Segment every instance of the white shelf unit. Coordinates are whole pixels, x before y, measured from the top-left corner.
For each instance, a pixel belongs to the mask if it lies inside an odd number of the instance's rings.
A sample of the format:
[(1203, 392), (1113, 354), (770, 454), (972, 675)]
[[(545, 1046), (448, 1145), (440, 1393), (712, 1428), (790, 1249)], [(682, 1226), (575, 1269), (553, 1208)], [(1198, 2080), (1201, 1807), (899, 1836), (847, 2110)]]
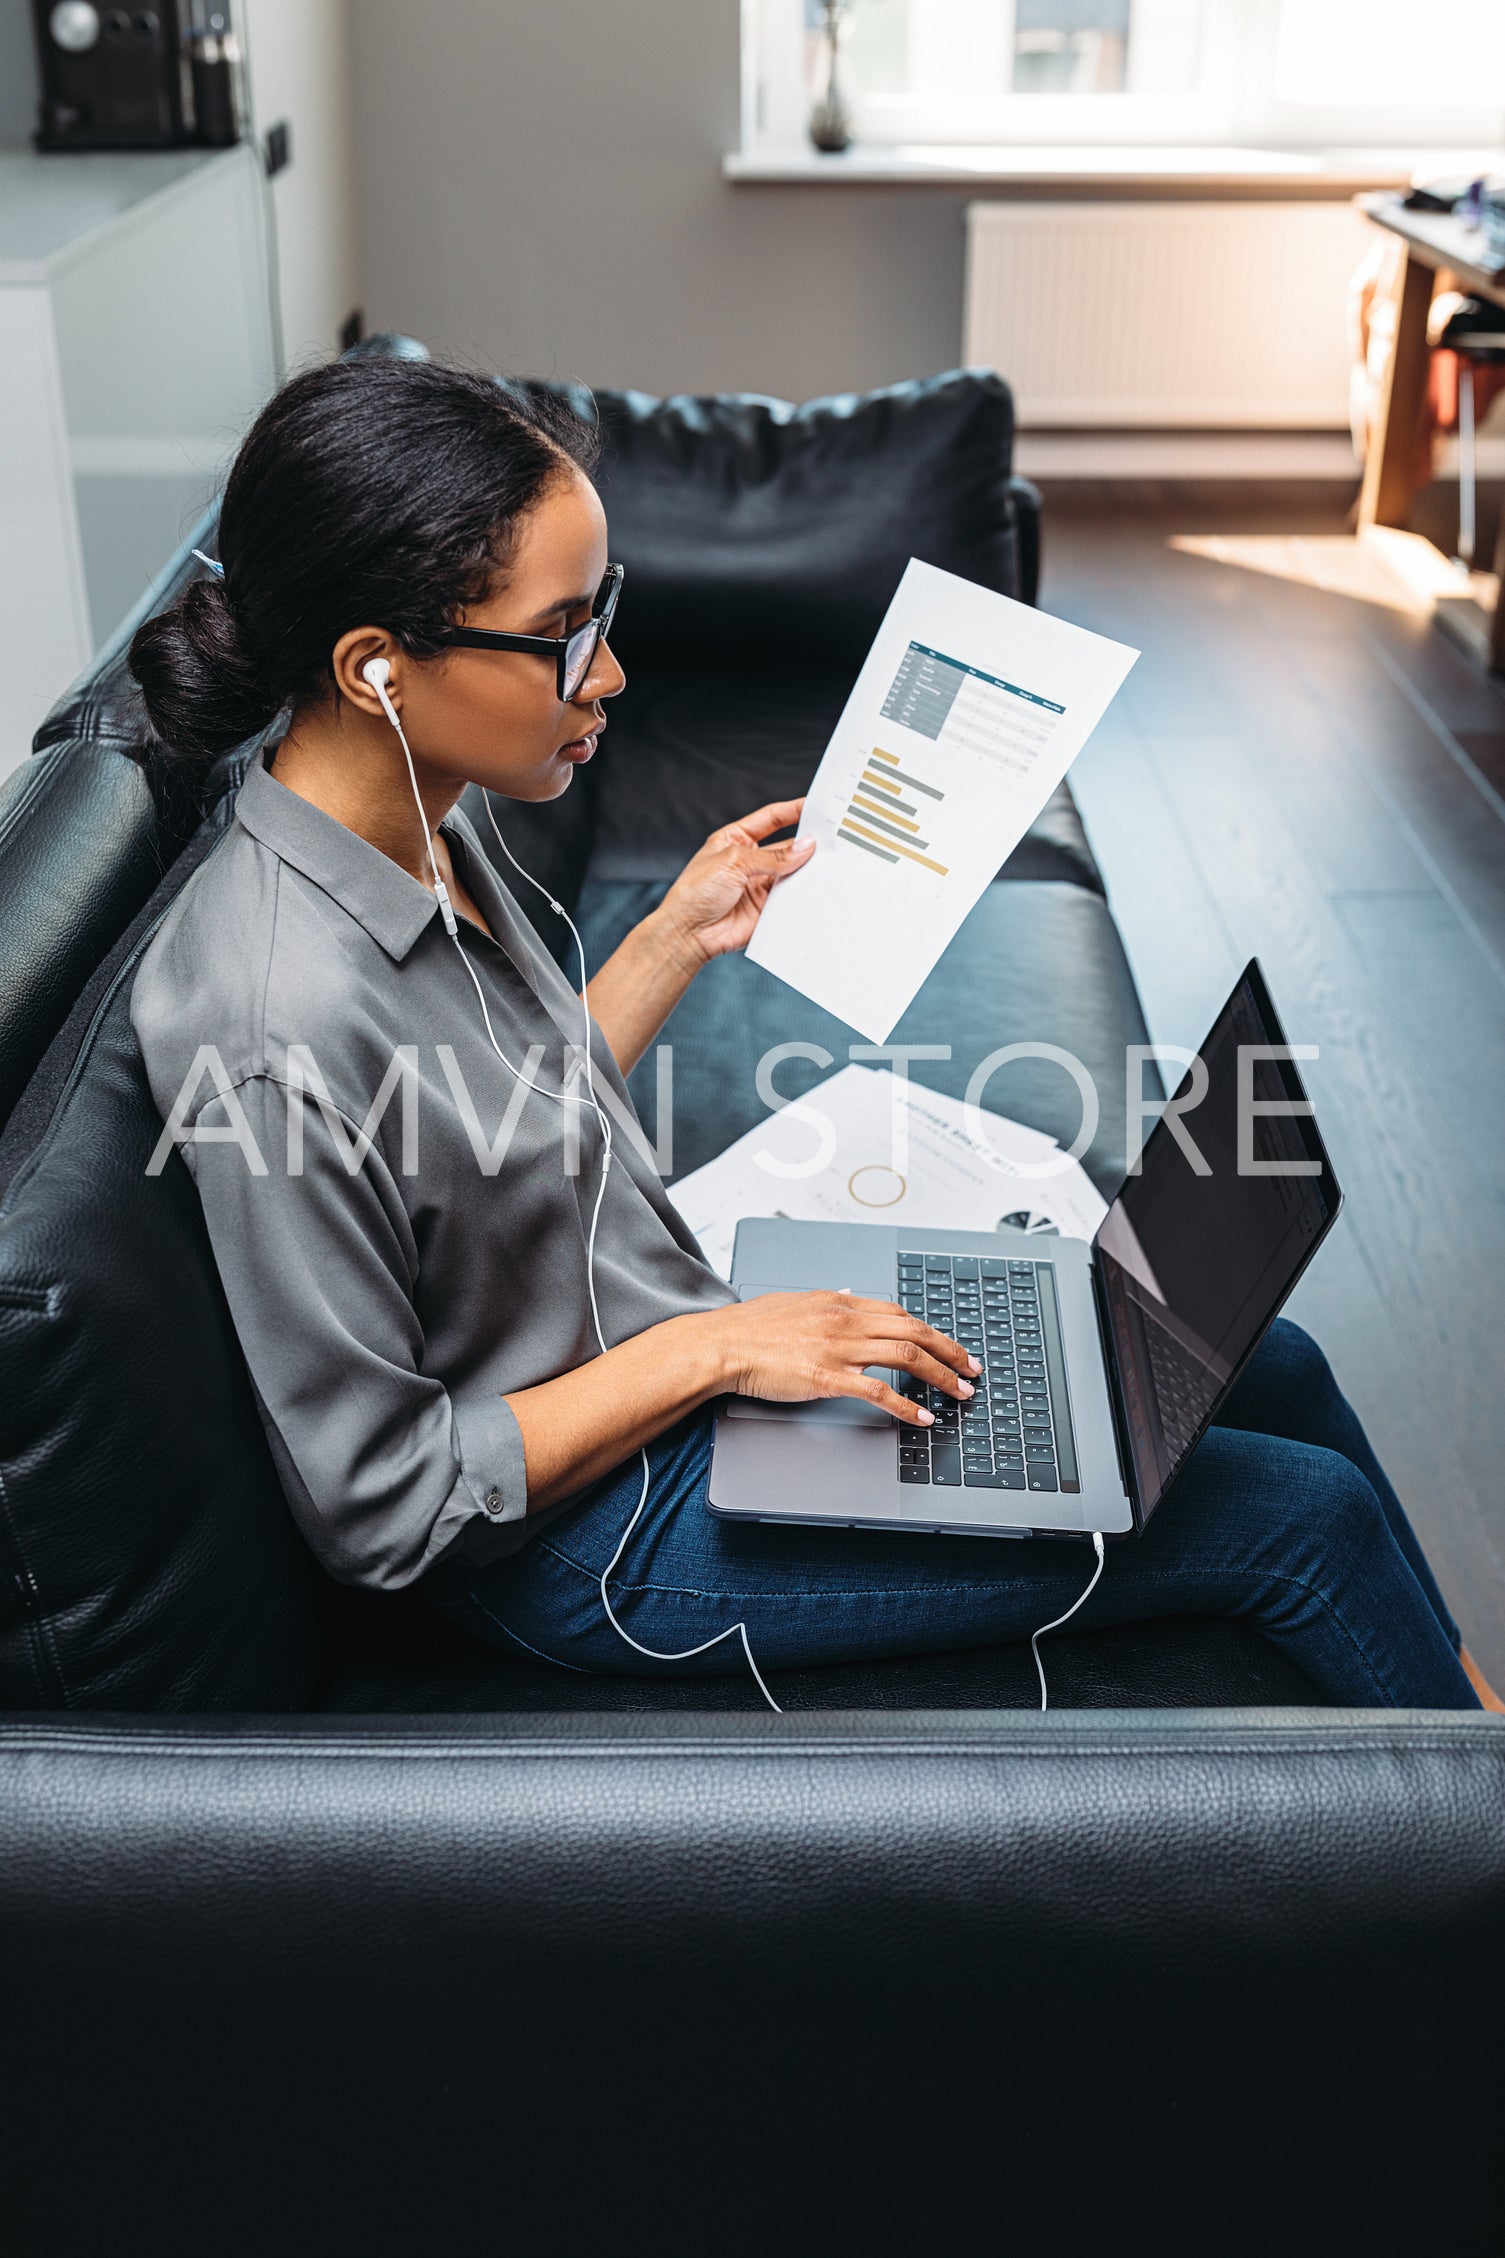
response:
[(137, 599), (212, 494), (243, 431), (276, 382), (265, 190), (256, 153), (245, 144), (224, 152), (58, 155), (0, 149), (0, 650), (0, 775), (24, 759), (37, 723)]

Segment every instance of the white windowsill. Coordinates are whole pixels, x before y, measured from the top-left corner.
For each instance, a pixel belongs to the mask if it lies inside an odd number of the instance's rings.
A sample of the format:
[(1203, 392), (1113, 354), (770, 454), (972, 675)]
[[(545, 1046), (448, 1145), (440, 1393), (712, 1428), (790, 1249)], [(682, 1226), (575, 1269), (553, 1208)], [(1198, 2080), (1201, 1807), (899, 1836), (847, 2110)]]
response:
[(1134, 431), (1062, 432), (1020, 430), (1016, 435), (1013, 465), (1022, 476), (1053, 481), (1084, 479), (1249, 480), (1350, 481), (1356, 485), (1361, 474), (1348, 432), (1330, 431)]
[(1301, 151), (1235, 147), (971, 146), (922, 145), (857, 146), (838, 156), (822, 156), (806, 144), (787, 148), (732, 152), (722, 159), (723, 178), (735, 183), (830, 184), (884, 183), (926, 185), (1075, 188), (1123, 193), (1138, 190), (1286, 193), (1295, 190), (1332, 196), (1407, 185), (1416, 169), (1467, 175), (1472, 164), (1484, 170), (1478, 152), (1352, 148)]

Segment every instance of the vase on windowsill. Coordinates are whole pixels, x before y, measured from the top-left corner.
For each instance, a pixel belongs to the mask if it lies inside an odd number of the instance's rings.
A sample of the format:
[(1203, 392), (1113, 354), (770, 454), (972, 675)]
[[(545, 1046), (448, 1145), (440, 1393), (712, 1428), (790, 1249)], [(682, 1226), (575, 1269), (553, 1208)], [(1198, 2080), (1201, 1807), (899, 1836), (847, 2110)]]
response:
[(852, 140), (851, 117), (840, 85), (839, 49), (849, 16), (849, 10), (842, 0), (823, 0), (822, 27), (825, 45), (824, 89), (811, 111), (808, 134), (815, 149), (822, 154), (840, 154), (850, 147)]

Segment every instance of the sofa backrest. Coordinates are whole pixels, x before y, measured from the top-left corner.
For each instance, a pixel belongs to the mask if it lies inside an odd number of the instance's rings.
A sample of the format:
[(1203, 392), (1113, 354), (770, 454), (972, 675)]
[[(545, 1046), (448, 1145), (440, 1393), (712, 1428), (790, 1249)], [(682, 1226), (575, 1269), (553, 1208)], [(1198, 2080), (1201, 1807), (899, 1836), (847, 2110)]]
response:
[(0, 1138), (0, 1709), (279, 1710), (308, 1701), (322, 1656), (321, 1575), (294, 1529), (271, 1461), (190, 1176), (176, 1152), (158, 1176), (145, 1171), (162, 1129), (129, 1021), (130, 993), (139, 959), (168, 903), (222, 833), (228, 801), (222, 802), (89, 982)]
[[(931, 379), (799, 404), (747, 395), (675, 396), (523, 384), (514, 389), (558, 392), (599, 425), (603, 446), (596, 477), (608, 513), (610, 549), (628, 573), (612, 644), (627, 671), (627, 690), (612, 702), (601, 753), (559, 801), (504, 810), (508, 844), (525, 866), (574, 907), (585, 877), (669, 880), (710, 831), (762, 802), (803, 793), (910, 556), (1032, 602), (1038, 565), (1038, 496), (1010, 473), (1014, 413), (1008, 386), (992, 371), (953, 371)], [(557, 921), (527, 898), (543, 942), (574, 969)]]
[(703, 663), (813, 664), (856, 671), (911, 556), (1006, 592), (1019, 593), (1021, 582), (1016, 504), (1011, 484), (1013, 409), (1009, 386), (992, 371), (965, 369), (860, 395), (842, 395), (799, 404), (752, 395), (656, 397), (628, 390), (573, 394), (583, 412), (597, 415), (604, 445), (597, 478), (610, 523), (612, 551), (629, 573), (615, 643), (625, 663), (691, 668)]
[(190, 549), (211, 540), (218, 506), (207, 514), (86, 673), (67, 690), (35, 733), (33, 755), (6, 779), (0, 795), (0, 1120), (4, 1121), (88, 978), (163, 877), (197, 824), (199, 812), (165, 774), (139, 766), (135, 757), (150, 736), (140, 695), (125, 658), (137, 624), (175, 599), (188, 581), (203, 574)]

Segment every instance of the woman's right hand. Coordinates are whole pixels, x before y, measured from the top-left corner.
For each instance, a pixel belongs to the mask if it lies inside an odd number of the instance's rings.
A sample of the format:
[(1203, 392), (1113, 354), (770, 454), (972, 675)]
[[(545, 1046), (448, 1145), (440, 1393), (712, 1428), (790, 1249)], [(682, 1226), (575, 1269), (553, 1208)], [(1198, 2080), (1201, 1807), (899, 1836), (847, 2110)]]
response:
[(783, 1403), (852, 1396), (876, 1404), (900, 1422), (924, 1427), (935, 1423), (931, 1410), (865, 1369), (895, 1370), (917, 1397), (927, 1386), (963, 1403), (975, 1393), (972, 1378), (981, 1368), (960, 1345), (894, 1304), (844, 1293), (818, 1291), (762, 1295), (743, 1303), (667, 1319), (567, 1372), (506, 1397), (523, 1435), (530, 1512), (573, 1496), (694, 1410), (729, 1392)]
[(763, 1295), (715, 1312), (680, 1321), (714, 1332), (721, 1376), (720, 1391), (775, 1401), (799, 1401), (846, 1396), (869, 1400), (905, 1423), (929, 1426), (935, 1416), (865, 1368), (885, 1367), (964, 1402), (974, 1394), (973, 1378), (982, 1368), (959, 1344), (892, 1303), (841, 1292), (814, 1291)]

